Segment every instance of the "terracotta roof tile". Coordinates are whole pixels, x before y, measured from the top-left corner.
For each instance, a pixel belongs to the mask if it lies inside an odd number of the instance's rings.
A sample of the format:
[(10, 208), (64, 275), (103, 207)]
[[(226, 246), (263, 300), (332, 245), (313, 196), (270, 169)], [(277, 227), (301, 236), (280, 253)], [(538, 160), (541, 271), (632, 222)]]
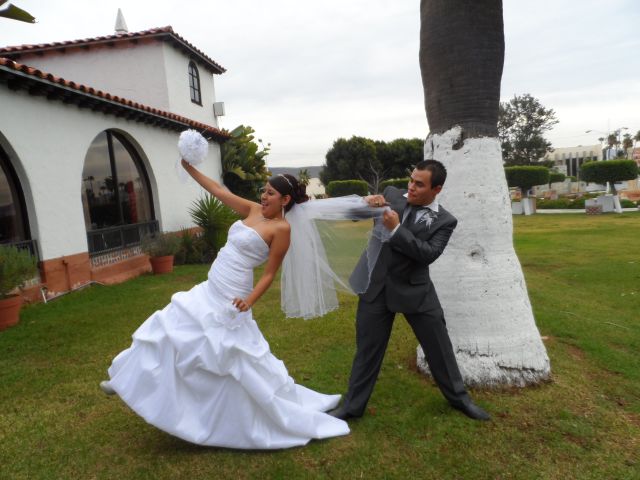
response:
[(221, 130), (206, 124), (170, 112), (164, 111), (138, 103), (129, 99), (125, 99), (72, 81), (69, 81), (26, 65), (18, 63), (8, 58), (0, 57), (0, 74), (3, 70), (8, 71), (22, 72), (37, 82), (44, 82), (57, 88), (66, 88), (79, 92), (83, 95), (89, 95), (99, 102), (112, 102), (152, 115), (172, 120), (184, 126), (191, 127), (203, 132), (207, 133), (218, 141), (224, 141), (230, 138), (230, 134), (226, 130)]
[(144, 38), (152, 38), (167, 39), (171, 41), (176, 45), (194, 54), (215, 73), (223, 73), (227, 70), (217, 63), (192, 44), (173, 31), (172, 26), (168, 26), (132, 33), (118, 34), (82, 39), (31, 45), (27, 44), (0, 48), (0, 56), (9, 58), (18, 57), (22, 55), (34, 53), (45, 53), (49, 51), (64, 51), (66, 48), (88, 46), (106, 43), (125, 41), (131, 41)]

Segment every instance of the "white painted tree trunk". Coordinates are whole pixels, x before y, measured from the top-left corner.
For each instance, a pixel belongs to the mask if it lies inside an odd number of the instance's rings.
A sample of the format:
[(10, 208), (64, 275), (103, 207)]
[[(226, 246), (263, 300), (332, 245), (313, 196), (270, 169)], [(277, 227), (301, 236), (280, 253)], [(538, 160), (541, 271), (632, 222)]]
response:
[(615, 194), (613, 197), (614, 205), (614, 209), (616, 213), (623, 213), (623, 211), (621, 205), (620, 199), (618, 194)]
[[(458, 225), (443, 255), (429, 269), (444, 310), (448, 328), (461, 372), (467, 385), (477, 386), (528, 385), (548, 379), (550, 375), (550, 363), (534, 319), (521, 266), (513, 247), (513, 227), (509, 193), (503, 169), (500, 143), (497, 138), (466, 139), (462, 147), (456, 150), (452, 148), (460, 136), (460, 128), (456, 127), (442, 135), (428, 136), (425, 145), (425, 158), (433, 158), (442, 162), (448, 170), (447, 180), (438, 201), (458, 219)], [(428, 373), (422, 349), (418, 345), (418, 367)]]
[(535, 205), (536, 199), (534, 198), (529, 197), (525, 197), (521, 200), (524, 212), (524, 215), (533, 215), (535, 212)]

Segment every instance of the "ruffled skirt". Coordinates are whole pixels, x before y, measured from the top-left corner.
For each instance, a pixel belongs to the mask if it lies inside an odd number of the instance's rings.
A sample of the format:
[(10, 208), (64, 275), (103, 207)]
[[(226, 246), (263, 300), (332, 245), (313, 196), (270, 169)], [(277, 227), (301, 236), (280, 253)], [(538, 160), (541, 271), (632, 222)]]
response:
[(303, 445), (313, 440), (348, 434), (349, 430), (347, 423), (323, 413), (339, 404), (340, 395), (324, 395), (294, 383), (283, 363), (271, 354), (269, 346), (249, 312), (239, 313), (227, 299), (218, 299), (206, 281), (189, 291), (175, 294), (170, 304), (147, 319), (134, 334), (132, 346), (118, 355), (109, 369), (110, 384), (125, 403), (149, 423), (177, 437), (196, 444), (244, 449), (277, 449)]

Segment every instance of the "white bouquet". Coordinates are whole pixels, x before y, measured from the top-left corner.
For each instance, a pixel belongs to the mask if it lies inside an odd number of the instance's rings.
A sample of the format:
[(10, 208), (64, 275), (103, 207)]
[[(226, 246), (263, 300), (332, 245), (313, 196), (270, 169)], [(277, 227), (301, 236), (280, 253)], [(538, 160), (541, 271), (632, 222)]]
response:
[(183, 159), (194, 166), (201, 164), (207, 156), (208, 150), (208, 142), (198, 131), (191, 129), (182, 132), (179, 137), (178, 146), (180, 157), (176, 163), (176, 170), (181, 181), (185, 182), (188, 178), (188, 174), (181, 165), (181, 159)]

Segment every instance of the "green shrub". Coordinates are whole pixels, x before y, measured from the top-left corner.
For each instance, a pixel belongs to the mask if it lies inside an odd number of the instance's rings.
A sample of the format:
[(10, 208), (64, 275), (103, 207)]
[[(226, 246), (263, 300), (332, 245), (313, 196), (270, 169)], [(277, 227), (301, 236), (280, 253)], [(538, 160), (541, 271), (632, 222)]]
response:
[(206, 194), (204, 196), (193, 202), (189, 212), (195, 224), (203, 229), (202, 237), (203, 243), (203, 261), (208, 262), (214, 259), (220, 249), (225, 244), (229, 227), (240, 218), (234, 211), (225, 205), (212, 195)]
[(254, 201), (259, 198), (259, 190), (265, 183), (270, 175), (266, 166), (266, 158), (270, 150), (270, 144), (264, 145), (260, 139), (255, 142), (254, 129), (249, 126), (240, 125), (230, 132), (231, 138), (221, 145), (221, 162), (223, 183), (235, 194)]
[(326, 188), (326, 192), (329, 197), (337, 197), (356, 194), (354, 195), (366, 196), (368, 193), (368, 186), (367, 182), (360, 180), (338, 180), (329, 182)]
[(549, 171), (549, 184), (553, 183), (562, 182), (565, 180), (566, 176), (562, 173), (557, 172), (553, 171)]
[(548, 199), (538, 199), (536, 203), (538, 209), (581, 209), (585, 208), (585, 198), (574, 199), (563, 197), (554, 200)]
[(143, 237), (141, 241), (141, 247), (142, 251), (151, 257), (158, 257), (174, 255), (178, 252), (180, 245), (180, 240), (174, 233), (168, 232), (154, 232)]
[(384, 181), (380, 183), (379, 188), (379, 192), (383, 192), (385, 188), (389, 186), (393, 186), (400, 189), (407, 189), (408, 187), (409, 178), (399, 178), (395, 179), (389, 179)]
[[(599, 195), (586, 194), (580, 198), (574, 199), (565, 197), (559, 198), (556, 200), (538, 199), (536, 203), (539, 209), (585, 209), (585, 201), (589, 198), (595, 198)], [(627, 199), (621, 199), (620, 202), (622, 208), (636, 208), (636, 203)]]
[(28, 250), (20, 249), (13, 246), (0, 246), (0, 298), (4, 298), (10, 295), (10, 292), (17, 287), (21, 287), (25, 281), (29, 280), (37, 274), (36, 259), (32, 256)]
[(534, 186), (548, 184), (549, 182), (549, 170), (547, 167), (539, 166), (514, 166), (512, 167), (505, 167), (505, 173), (508, 185), (511, 187), (519, 187), (524, 194)]

